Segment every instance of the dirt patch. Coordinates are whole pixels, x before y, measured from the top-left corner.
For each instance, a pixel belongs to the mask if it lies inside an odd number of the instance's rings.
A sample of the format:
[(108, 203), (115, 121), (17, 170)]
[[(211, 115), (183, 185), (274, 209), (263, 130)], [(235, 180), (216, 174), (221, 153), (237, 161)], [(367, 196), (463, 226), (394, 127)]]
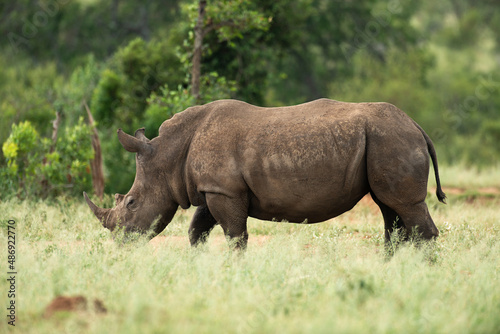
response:
[(500, 189), (499, 189), (495, 187), (484, 187), (486, 188), (481, 188), (477, 189), (477, 192), (481, 194), (498, 195), (500, 195)]
[(107, 311), (104, 306), (103, 302), (98, 299), (94, 299), (93, 303), (90, 306), (86, 297), (82, 296), (59, 296), (54, 299), (51, 302), (45, 309), (44, 318), (50, 318), (55, 314), (59, 312), (84, 312), (93, 311), (97, 313), (106, 313)]

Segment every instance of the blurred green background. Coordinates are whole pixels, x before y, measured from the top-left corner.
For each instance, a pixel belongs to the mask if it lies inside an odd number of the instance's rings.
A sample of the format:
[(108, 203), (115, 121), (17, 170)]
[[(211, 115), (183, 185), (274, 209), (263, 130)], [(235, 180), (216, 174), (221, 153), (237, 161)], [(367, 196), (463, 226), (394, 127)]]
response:
[[(500, 154), (500, 8), (498, 1), (446, 0), (441, 1), (377, 0), (342, 1), (320, 0), (272, 0), (208, 1), (201, 26), (204, 30), (201, 65), (200, 98), (194, 98), (191, 92), (191, 69), (199, 1), (61, 0), (0, 1), (0, 145), (0, 199), (11, 197), (32, 198), (80, 194), (93, 189), (89, 161), (92, 157), (91, 133), (85, 106), (91, 110), (101, 142), (107, 193), (126, 193), (132, 184), (135, 173), (134, 155), (124, 151), (116, 137), (116, 129), (121, 128), (130, 133), (145, 125), (148, 138), (156, 136), (160, 123), (189, 106), (222, 98), (233, 98), (264, 106), (292, 105), (321, 97), (354, 102), (383, 101), (393, 103), (414, 118), (433, 139), (441, 164), (481, 167), (498, 165)], [(53, 138), (53, 124), (57, 114), (59, 118), (57, 136)]]

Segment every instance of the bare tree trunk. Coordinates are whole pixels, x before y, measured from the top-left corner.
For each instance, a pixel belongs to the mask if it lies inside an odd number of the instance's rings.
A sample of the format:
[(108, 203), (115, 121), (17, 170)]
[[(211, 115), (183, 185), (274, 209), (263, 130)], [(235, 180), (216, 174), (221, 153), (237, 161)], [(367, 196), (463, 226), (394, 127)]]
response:
[[(55, 120), (52, 121), (53, 126), (52, 137), (51, 135), (52, 144), (51, 144), (49, 152), (52, 153), (54, 152), (56, 147), (57, 141), (58, 130), (61, 119), (61, 115), (59, 111), (56, 111), (56, 116)], [(42, 190), (42, 194), (40, 194), (44, 197), (47, 197), (49, 193), (50, 189), (49, 188), (49, 181), (44, 177), (41, 182)], [(42, 163), (43, 165), (47, 165), (48, 164), (46, 155), (43, 159)]]
[(150, 31), (149, 25), (150, 9), (151, 5), (150, 1), (146, 1), (144, 5), (140, 7), (139, 15), (140, 19), (140, 30), (141, 34), (144, 39), (144, 40), (149, 41), (150, 39), (151, 32)]
[(87, 112), (89, 123), (92, 128), (92, 145), (94, 152), (94, 158), (90, 162), (91, 171), (92, 177), (93, 188), (96, 195), (101, 199), (102, 199), (104, 191), (104, 178), (102, 162), (102, 155), (100, 142), (97, 130), (94, 125), (94, 121), (90, 110), (85, 100), (83, 103)]
[(57, 137), (59, 125), (60, 124), (61, 116), (59, 111), (56, 111), (56, 119), (52, 122), (53, 124), (53, 130), (51, 140), (52, 140), (52, 144), (50, 148), (50, 153), (52, 153), (54, 152), (57, 141)]
[(192, 77), (192, 94), (198, 104), (200, 97), (200, 87), (201, 67), (202, 49), (204, 34), (204, 21), (205, 9), (207, 2), (206, 0), (200, 0), (199, 3), (198, 14), (198, 18), (194, 29), (195, 35), (193, 54)]

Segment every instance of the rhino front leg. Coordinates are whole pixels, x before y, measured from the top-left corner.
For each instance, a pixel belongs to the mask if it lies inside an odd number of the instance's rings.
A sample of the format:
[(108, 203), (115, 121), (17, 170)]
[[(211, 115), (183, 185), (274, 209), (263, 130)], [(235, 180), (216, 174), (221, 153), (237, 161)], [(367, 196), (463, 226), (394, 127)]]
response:
[(229, 244), (230, 249), (245, 250), (247, 246), (248, 236), (247, 228), (248, 206), (248, 202), (243, 196), (240, 198), (233, 198), (222, 194), (208, 193), (206, 195), (207, 205), (216, 220), (221, 226), (225, 234)]
[(206, 205), (197, 207), (195, 214), (192, 219), (189, 229), (189, 237), (191, 246), (195, 247), (206, 242), (209, 235), (212, 230), (217, 223), (217, 222)]

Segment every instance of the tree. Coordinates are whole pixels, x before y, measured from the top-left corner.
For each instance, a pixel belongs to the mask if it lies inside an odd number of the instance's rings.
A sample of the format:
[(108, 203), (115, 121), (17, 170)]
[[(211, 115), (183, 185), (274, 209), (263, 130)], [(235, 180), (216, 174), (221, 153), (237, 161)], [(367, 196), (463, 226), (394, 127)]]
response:
[[(203, 45), (203, 41), (206, 35), (212, 31), (216, 31), (220, 40), (229, 41), (237, 37), (242, 37), (244, 32), (253, 29), (258, 29), (263, 30), (267, 29), (269, 21), (259, 12), (253, 8), (252, 2), (247, 0), (239, 1), (217, 1), (207, 6), (207, 0), (198, 0), (197, 15), (194, 26), (194, 40), (192, 61), (191, 82), (191, 93), (197, 102), (200, 103), (200, 88), (201, 68)], [(194, 8), (191, 5), (190, 10)]]

